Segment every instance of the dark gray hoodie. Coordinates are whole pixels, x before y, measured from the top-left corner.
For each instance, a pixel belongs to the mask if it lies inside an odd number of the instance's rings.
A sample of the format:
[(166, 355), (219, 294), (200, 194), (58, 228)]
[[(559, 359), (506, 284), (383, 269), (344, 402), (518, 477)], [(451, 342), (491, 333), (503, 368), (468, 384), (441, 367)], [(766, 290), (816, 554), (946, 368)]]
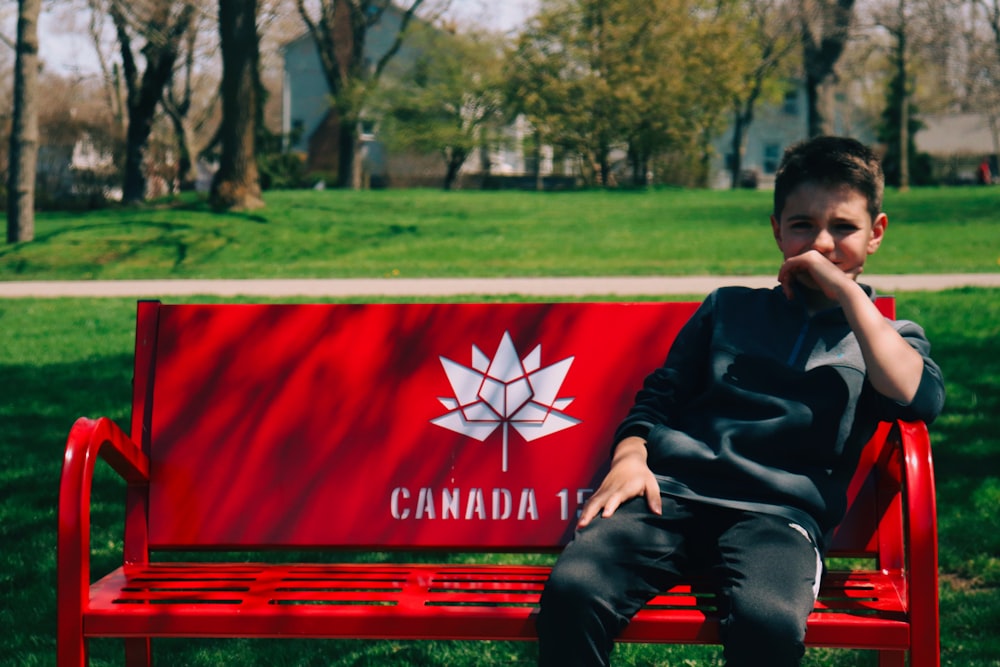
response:
[(895, 419), (933, 421), (944, 406), (944, 385), (939, 367), (929, 358), (929, 344), (920, 326), (900, 319), (892, 325), (924, 357), (924, 373), (915, 399), (906, 406), (879, 395), (868, 381), (860, 347), (840, 307), (809, 315), (799, 299), (789, 300), (780, 289), (722, 288), (710, 294), (678, 336), (664, 365), (648, 376), (629, 413), (616, 432), (615, 442), (632, 434), (647, 439), (648, 464), (657, 477), (663, 493), (719, 505), (777, 514), (806, 528), (821, 549), (846, 510), (846, 491), (863, 447), (875, 431), (878, 421)]

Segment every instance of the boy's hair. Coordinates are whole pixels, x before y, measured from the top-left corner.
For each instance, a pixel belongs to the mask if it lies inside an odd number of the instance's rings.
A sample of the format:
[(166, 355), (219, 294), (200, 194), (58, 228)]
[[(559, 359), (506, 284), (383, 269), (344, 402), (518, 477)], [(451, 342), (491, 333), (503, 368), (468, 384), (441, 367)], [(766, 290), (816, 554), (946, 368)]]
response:
[(779, 220), (789, 194), (804, 183), (811, 183), (823, 186), (847, 185), (860, 193), (867, 199), (869, 212), (873, 221), (881, 213), (884, 188), (884, 176), (879, 159), (871, 149), (855, 139), (843, 137), (824, 136), (806, 140), (791, 146), (784, 153), (776, 175), (774, 195), (774, 216)]

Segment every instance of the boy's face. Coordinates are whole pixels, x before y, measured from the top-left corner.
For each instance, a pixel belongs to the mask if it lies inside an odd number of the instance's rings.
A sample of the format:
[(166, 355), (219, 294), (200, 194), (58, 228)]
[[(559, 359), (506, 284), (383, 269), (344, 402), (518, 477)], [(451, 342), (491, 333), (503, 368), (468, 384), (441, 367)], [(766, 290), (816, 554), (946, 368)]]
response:
[(868, 202), (865, 196), (849, 186), (828, 186), (807, 182), (799, 186), (788, 195), (779, 220), (772, 215), (771, 220), (774, 236), (785, 260), (814, 249), (854, 280), (861, 273), (868, 255), (873, 254), (881, 243), (888, 222), (885, 213), (881, 214), (873, 221), (868, 211)]

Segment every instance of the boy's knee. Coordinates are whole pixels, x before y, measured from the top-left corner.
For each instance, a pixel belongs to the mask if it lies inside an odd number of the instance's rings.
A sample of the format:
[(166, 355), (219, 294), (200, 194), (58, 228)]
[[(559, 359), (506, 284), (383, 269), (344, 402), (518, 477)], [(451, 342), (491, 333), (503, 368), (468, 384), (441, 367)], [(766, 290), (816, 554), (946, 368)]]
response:
[(769, 607), (754, 607), (747, 609), (734, 608), (722, 624), (722, 636), (728, 667), (766, 664), (776, 667), (784, 665), (792, 666), (798, 665), (804, 653), (805, 620), (800, 611), (788, 605), (777, 604)]
[(560, 562), (553, 570), (543, 590), (536, 622), (539, 641), (539, 665), (607, 665), (615, 637), (627, 621), (619, 615), (608, 605), (603, 587), (607, 580), (602, 581), (599, 569), (585, 562)]
[(557, 608), (559, 614), (571, 613), (590, 607), (599, 601), (601, 584), (607, 580), (602, 581), (601, 574), (593, 563), (581, 562), (562, 562), (552, 570), (543, 590), (540, 602), (541, 614)]

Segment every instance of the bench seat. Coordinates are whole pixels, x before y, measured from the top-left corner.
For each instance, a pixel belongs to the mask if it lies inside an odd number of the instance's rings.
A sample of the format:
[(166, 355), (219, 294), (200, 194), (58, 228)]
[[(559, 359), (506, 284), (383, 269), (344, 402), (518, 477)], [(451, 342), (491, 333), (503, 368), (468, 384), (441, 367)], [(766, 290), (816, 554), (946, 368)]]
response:
[[(533, 614), (550, 568), (542, 566), (465, 564), (264, 564), (164, 563), (120, 568), (94, 584), (84, 623), (84, 633), (94, 636), (145, 637), (279, 637), (477, 640), (529, 640), (534, 638)], [(809, 645), (879, 649), (904, 649), (910, 645), (909, 626), (899, 578), (879, 571), (827, 572), (815, 613), (809, 618), (808, 641)], [(636, 616), (622, 637), (623, 642), (717, 643), (717, 623), (711, 615), (713, 597), (686, 584), (661, 594)]]

